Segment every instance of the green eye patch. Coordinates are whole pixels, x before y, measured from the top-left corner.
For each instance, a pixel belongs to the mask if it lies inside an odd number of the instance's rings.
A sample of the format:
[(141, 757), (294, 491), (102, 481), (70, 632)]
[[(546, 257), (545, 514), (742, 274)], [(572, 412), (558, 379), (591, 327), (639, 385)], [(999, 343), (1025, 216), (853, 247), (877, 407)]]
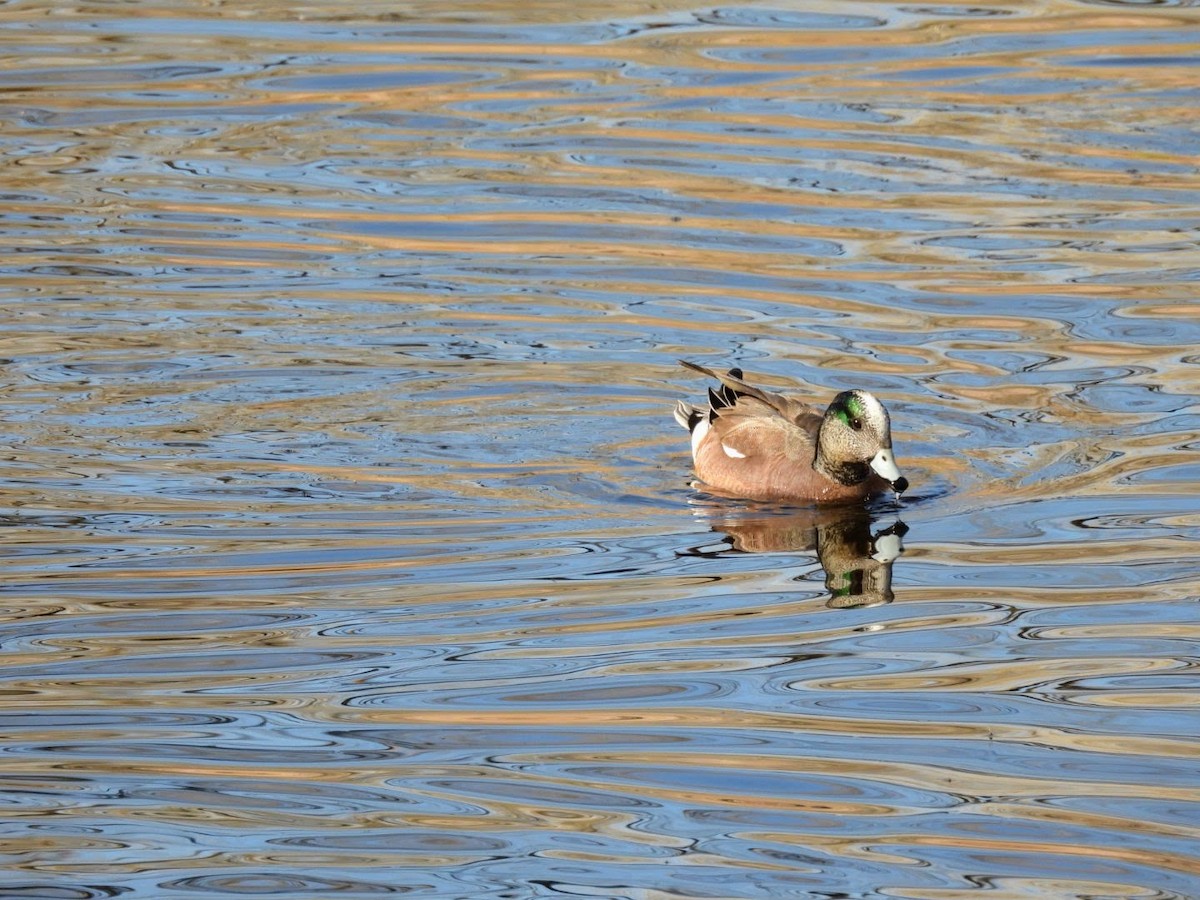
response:
[(832, 408), (832, 412), (847, 425), (850, 425), (851, 419), (857, 419), (862, 417), (865, 411), (864, 406), (859, 398), (853, 394), (849, 394)]

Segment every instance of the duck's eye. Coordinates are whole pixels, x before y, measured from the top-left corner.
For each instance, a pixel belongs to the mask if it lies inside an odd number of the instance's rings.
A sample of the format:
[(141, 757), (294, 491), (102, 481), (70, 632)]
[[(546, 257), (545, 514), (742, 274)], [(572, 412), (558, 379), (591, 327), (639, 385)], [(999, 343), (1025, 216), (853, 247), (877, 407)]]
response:
[(855, 417), (850, 419), (849, 423), (851, 428), (856, 431), (860, 431), (862, 428), (862, 422), (861, 418)]

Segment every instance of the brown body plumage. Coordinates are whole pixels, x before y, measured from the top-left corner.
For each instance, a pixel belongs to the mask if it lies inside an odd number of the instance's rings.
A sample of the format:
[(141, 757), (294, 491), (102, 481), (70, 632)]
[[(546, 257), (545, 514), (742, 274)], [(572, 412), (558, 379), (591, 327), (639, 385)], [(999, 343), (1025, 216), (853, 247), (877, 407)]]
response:
[(720, 389), (710, 389), (707, 409), (679, 401), (674, 417), (691, 432), (695, 471), (705, 489), (726, 496), (762, 501), (825, 503), (855, 502), (892, 489), (898, 493), (907, 489), (907, 480), (901, 476), (892, 456), (889, 415), (877, 399), (863, 390), (840, 393), (824, 412), (796, 396), (770, 392), (747, 383), (739, 368), (723, 374), (681, 359), (681, 365), (721, 381)]

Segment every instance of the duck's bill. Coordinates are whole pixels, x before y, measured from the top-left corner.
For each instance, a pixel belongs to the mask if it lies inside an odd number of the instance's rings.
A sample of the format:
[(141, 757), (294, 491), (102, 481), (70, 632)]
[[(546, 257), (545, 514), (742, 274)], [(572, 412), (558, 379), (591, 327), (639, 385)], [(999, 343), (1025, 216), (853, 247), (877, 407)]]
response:
[(903, 493), (909, 487), (907, 479), (902, 476), (895, 462), (891, 448), (885, 448), (880, 450), (871, 460), (869, 464), (871, 469), (888, 483), (896, 493)]

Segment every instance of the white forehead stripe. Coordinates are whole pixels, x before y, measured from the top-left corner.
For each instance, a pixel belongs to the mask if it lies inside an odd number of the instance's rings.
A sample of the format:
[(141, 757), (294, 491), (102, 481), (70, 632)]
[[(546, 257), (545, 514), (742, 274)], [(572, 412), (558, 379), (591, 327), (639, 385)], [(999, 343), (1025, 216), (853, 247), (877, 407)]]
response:
[(875, 418), (880, 417), (886, 420), (888, 418), (886, 410), (881, 402), (871, 393), (864, 391), (853, 391), (854, 396), (862, 406), (862, 415), (867, 418)]

